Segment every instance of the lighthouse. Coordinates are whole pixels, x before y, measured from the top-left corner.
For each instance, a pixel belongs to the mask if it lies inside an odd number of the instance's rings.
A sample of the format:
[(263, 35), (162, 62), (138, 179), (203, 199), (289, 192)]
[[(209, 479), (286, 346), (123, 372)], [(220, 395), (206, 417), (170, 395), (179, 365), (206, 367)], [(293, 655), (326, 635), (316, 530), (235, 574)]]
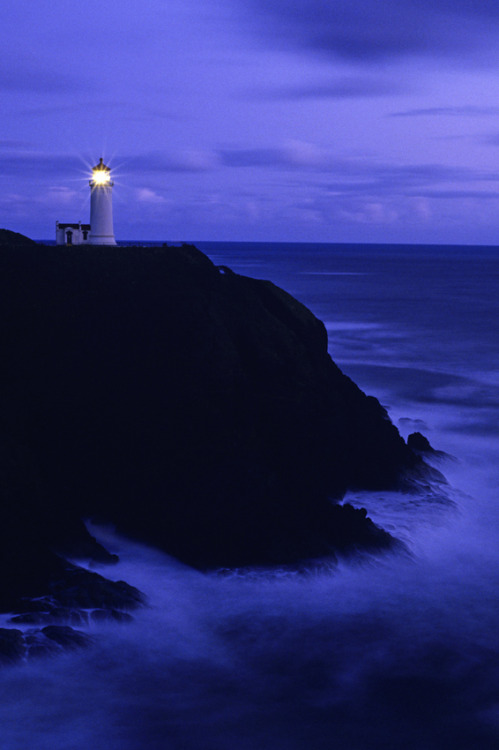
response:
[(91, 190), (90, 223), (90, 229), (89, 244), (100, 245), (116, 245), (113, 226), (112, 201), (112, 189), (114, 184), (111, 180), (110, 172), (110, 168), (103, 163), (102, 157), (99, 162), (92, 170), (92, 178), (89, 182)]

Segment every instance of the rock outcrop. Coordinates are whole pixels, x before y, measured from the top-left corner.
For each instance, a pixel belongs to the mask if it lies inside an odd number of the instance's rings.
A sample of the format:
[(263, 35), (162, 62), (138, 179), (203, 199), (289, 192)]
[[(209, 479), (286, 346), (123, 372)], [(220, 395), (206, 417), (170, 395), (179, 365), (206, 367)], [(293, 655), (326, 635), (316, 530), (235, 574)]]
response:
[(35, 657), (46, 657), (53, 656), (67, 650), (73, 650), (88, 646), (92, 643), (92, 638), (84, 632), (65, 625), (51, 625), (40, 629), (30, 629), (25, 632), (15, 628), (0, 628), (0, 666), (12, 665), (22, 661), (26, 661)]
[(43, 247), (17, 244), (0, 248), (0, 313), (2, 324), (0, 463), (0, 542), (5, 553), (0, 575), (8, 584), (1, 607), (20, 594), (39, 593), (54, 576), (54, 554), (106, 559), (107, 552), (87, 533), (81, 519), (87, 517), (111, 521), (123, 532), (156, 545), (188, 563), (201, 567), (290, 562), (356, 546), (386, 546), (391, 539), (356, 509), (335, 505), (347, 488), (391, 488), (421, 461), (404, 442), (376, 399), (367, 396), (341, 372), (328, 355), (325, 327), (305, 306), (270, 282), (253, 280), (216, 267), (196, 248)]
[(419, 453), (433, 453), (435, 452), (426, 436), (419, 432), (415, 432), (408, 435), (407, 441), (407, 445), (413, 450)]
[(35, 246), (37, 243), (33, 240), (29, 238), (22, 234), (15, 232), (6, 229), (0, 228), (0, 247), (5, 246), (11, 247), (21, 245)]

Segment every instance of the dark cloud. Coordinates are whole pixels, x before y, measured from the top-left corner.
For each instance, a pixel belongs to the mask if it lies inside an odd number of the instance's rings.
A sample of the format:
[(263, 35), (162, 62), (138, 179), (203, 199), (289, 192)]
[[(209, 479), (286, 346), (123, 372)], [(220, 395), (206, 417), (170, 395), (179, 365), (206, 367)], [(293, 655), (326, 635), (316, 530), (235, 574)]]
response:
[(37, 152), (20, 150), (18, 151), (13, 150), (0, 155), (0, 172), (4, 175), (28, 176), (35, 177), (39, 180), (46, 176), (55, 177), (81, 174), (84, 168), (81, 159), (74, 155), (49, 154), (45, 154)]
[(390, 117), (405, 117), (434, 116), (467, 117), (486, 117), (499, 115), (499, 107), (493, 106), (487, 107), (483, 106), (463, 105), (461, 106), (452, 106), (432, 107), (406, 110), (398, 112), (394, 112), (388, 115)]
[(496, 0), (416, 0), (417, 3), (423, 7), (439, 9), (444, 12), (453, 13), (458, 13), (465, 17), (471, 18), (476, 17), (488, 20), (499, 19), (499, 8)]
[(486, 45), (493, 49), (496, 39), (494, 24), (499, 21), (499, 3), (485, 0), (404, 0), (308, 0), (240, 0), (263, 30), (275, 44), (285, 44), (312, 50), (352, 61), (382, 61), (404, 56), (439, 55), (461, 56), (470, 51), (483, 55)]

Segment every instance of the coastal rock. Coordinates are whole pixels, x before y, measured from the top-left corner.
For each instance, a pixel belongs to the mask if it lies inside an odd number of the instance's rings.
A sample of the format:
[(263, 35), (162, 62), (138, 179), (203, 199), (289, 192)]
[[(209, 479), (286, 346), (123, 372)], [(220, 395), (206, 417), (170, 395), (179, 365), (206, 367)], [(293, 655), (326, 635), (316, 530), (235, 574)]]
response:
[[(32, 629), (24, 633), (14, 630), (7, 631), (10, 640), (17, 639), (18, 647), (12, 659), (8, 662), (4, 660), (4, 664), (28, 660), (35, 658), (53, 656), (67, 650), (74, 650), (88, 646), (94, 641), (91, 637), (82, 632), (67, 626), (54, 626), (45, 627), (41, 629)], [(0, 661), (2, 645), (0, 640)]]
[(44, 625), (57, 624), (62, 622), (77, 626), (88, 624), (88, 613), (61, 607), (49, 607), (45, 612), (27, 612), (23, 614), (18, 614), (11, 617), (9, 621), (13, 624), (24, 625)]
[(80, 648), (89, 645), (92, 640), (89, 636), (68, 626), (62, 626), (53, 625), (44, 627), (40, 632), (47, 638), (65, 649), (71, 649)]
[(423, 453), (433, 453), (434, 451), (429, 441), (421, 432), (415, 432), (408, 435), (407, 444), (412, 450)]
[(113, 609), (95, 609), (90, 614), (91, 619), (96, 622), (108, 621), (113, 622), (129, 622), (134, 618), (128, 613)]
[[(258, 281), (218, 268), (194, 246), (152, 248), (84, 247), (73, 249), (35, 246), (2, 247), (0, 254), (0, 307), (6, 355), (2, 364), (0, 453), (2, 494), (0, 540), (8, 554), (0, 573), (11, 587), (0, 606), (20, 595), (54, 595), (60, 607), (77, 608), (96, 598), (95, 584), (72, 571), (62, 580), (56, 554), (98, 556), (97, 546), (80, 521), (84, 516), (112, 522), (119, 531), (157, 546), (187, 563), (200, 567), (285, 563), (353, 547), (388, 546), (391, 539), (360, 512), (338, 504), (347, 489), (396, 488), (422, 460), (406, 445), (377, 400), (367, 396), (330, 360), (325, 326), (301, 303), (268, 281)], [(101, 591), (107, 609), (121, 609), (110, 594)]]
[[(63, 621), (75, 625), (88, 623), (88, 613), (81, 610), (96, 609), (109, 612), (111, 617), (118, 619), (116, 613), (135, 609), (144, 603), (144, 597), (136, 588), (123, 581), (111, 581), (99, 574), (83, 569), (56, 555), (52, 566), (47, 570), (45, 577), (38, 577), (29, 567), (26, 572), (26, 581), (22, 587), (25, 594), (31, 584), (30, 594), (37, 598), (19, 597), (15, 598), (16, 588), (11, 592), (11, 596), (4, 608), (15, 612), (10, 621), (16, 624), (50, 624)], [(30, 581), (29, 572), (33, 573)], [(37, 588), (33, 588), (35, 580)]]
[(144, 597), (136, 588), (123, 581), (111, 581), (96, 573), (88, 571), (77, 566), (66, 563), (64, 573), (57, 579), (50, 582), (48, 589), (52, 598), (63, 608), (103, 608), (113, 611), (117, 608), (126, 609), (134, 609), (144, 603)]

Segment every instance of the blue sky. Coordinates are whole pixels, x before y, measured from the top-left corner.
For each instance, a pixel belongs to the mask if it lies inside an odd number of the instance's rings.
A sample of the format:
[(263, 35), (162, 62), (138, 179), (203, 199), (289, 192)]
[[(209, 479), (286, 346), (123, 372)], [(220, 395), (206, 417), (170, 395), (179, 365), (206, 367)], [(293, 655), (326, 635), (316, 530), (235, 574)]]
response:
[(0, 225), (36, 238), (53, 238), (55, 221), (89, 221), (89, 169), (102, 155), (113, 170), (116, 239), (467, 243), (496, 244), (499, 237), (499, 44), (499, 3), (491, 0), (216, 0), (38, 0), (33, 4), (3, 0), (0, 12), (0, 81), (2, 108), (0, 123)]

